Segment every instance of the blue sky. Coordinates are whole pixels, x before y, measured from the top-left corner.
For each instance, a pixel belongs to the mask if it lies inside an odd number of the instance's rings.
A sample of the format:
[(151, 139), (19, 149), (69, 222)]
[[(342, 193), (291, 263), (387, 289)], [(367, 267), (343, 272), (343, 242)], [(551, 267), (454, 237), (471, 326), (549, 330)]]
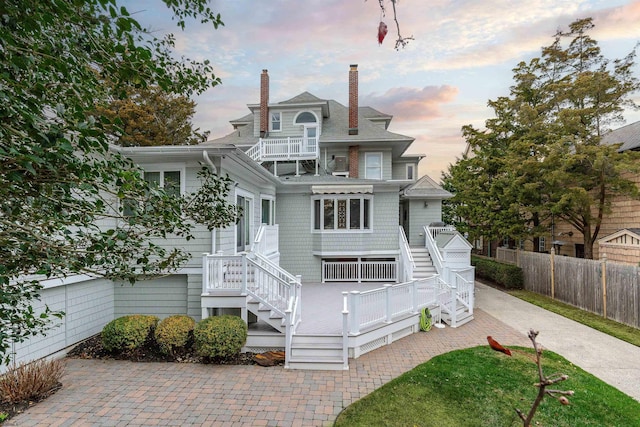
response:
[[(347, 83), (349, 64), (358, 64), (360, 105), (367, 105), (394, 116), (389, 130), (416, 138), (410, 154), (427, 154), (418, 168), (438, 181), (442, 171), (461, 154), (465, 146), (460, 127), (469, 124), (479, 127), (492, 115), (486, 101), (508, 94), (512, 79), (512, 70), (518, 63), (540, 55), (540, 48), (552, 43), (552, 37), (558, 29), (566, 30), (575, 19), (592, 17), (596, 26), (592, 35), (599, 43), (605, 57), (612, 59), (625, 57), (640, 40), (640, 1), (594, 0), (398, 0), (397, 9), (402, 35), (416, 38), (404, 49), (394, 50), (395, 31), (389, 0), (387, 16), (381, 19), (389, 25), (389, 33), (381, 46), (376, 37), (381, 15), (377, 0), (213, 0), (210, 7), (221, 14), (224, 26), (215, 31), (211, 26), (190, 22), (185, 33), (174, 27), (159, 0), (129, 0), (124, 3), (140, 22), (160, 32), (174, 32), (178, 53), (190, 58), (210, 60), (223, 83), (196, 98), (198, 105), (194, 123), (202, 130), (210, 130), (212, 139), (232, 132), (229, 122), (250, 112), (245, 105), (259, 101), (259, 77), (262, 69), (268, 69), (270, 77), (270, 102), (280, 102), (307, 90), (319, 97), (347, 104)], [(627, 111), (626, 124), (640, 120), (640, 112)], [(640, 105), (640, 93), (633, 96)]]

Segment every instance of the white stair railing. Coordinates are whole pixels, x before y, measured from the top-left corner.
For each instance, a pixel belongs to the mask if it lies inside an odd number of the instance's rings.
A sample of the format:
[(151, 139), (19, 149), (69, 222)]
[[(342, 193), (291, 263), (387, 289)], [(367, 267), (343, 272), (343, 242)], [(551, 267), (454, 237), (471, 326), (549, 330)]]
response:
[(473, 266), (466, 269), (453, 271), (455, 283), (457, 301), (461, 302), (469, 311), (470, 314), (473, 314), (474, 300), (474, 292), (475, 270)]
[(406, 235), (402, 226), (399, 226), (399, 237), (400, 259), (400, 268), (402, 276), (399, 279), (399, 281), (404, 282), (409, 281), (413, 279), (413, 275), (416, 265), (412, 255)]
[(257, 232), (251, 247), (251, 253), (263, 255), (266, 258), (271, 259), (271, 256), (279, 254), (279, 228), (278, 224), (271, 225), (261, 224)]
[(295, 276), (286, 271), (259, 253), (245, 253), (229, 256), (228, 257), (221, 252), (215, 255), (203, 254), (203, 294), (209, 294), (221, 291), (235, 291), (255, 299), (285, 320), (285, 366), (288, 366), (293, 334), (301, 320), (301, 312), (302, 308), (301, 299), (301, 276)]

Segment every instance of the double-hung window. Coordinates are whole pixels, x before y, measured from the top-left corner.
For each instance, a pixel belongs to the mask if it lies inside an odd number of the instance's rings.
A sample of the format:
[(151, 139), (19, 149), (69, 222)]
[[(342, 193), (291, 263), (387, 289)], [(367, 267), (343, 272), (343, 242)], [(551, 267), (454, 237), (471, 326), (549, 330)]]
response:
[(281, 113), (279, 112), (273, 112), (270, 114), (271, 118), (271, 130), (274, 131), (281, 131)]
[(376, 152), (378, 153), (365, 153), (365, 179), (373, 179), (382, 180), (382, 153)]
[(343, 196), (327, 195), (313, 199), (313, 229), (317, 231), (363, 231), (371, 229), (372, 201), (371, 196), (356, 195), (350, 196)]

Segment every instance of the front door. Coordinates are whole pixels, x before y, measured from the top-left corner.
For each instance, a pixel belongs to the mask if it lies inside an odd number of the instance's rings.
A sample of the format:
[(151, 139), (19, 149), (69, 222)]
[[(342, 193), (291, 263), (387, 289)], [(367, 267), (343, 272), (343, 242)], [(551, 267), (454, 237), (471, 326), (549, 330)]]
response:
[(250, 249), (251, 243), (251, 222), (252, 200), (243, 196), (237, 195), (237, 206), (243, 208), (242, 214), (236, 225), (236, 252), (242, 252)]

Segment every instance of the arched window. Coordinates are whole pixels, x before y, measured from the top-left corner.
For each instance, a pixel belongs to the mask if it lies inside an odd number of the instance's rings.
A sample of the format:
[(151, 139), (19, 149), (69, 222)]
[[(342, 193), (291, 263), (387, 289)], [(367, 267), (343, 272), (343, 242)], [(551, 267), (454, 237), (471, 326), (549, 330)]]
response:
[(301, 112), (296, 118), (294, 123), (298, 124), (316, 123), (316, 117), (310, 112)]

